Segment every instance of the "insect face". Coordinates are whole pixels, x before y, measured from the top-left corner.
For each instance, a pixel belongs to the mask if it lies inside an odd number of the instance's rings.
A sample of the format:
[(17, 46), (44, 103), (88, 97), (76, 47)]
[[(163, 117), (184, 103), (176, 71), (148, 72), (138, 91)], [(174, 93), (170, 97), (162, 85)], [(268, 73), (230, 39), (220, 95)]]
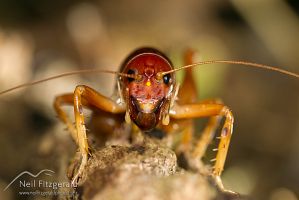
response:
[(163, 76), (159, 73), (163, 72), (168, 71), (172, 69), (170, 62), (162, 55), (155, 53), (144, 53), (137, 55), (127, 62), (126, 67), (125, 65), (123, 73), (133, 74), (137, 76), (136, 80), (132, 78), (127, 78), (123, 79), (123, 96), (127, 99), (127, 103), (128, 111), (133, 122), (140, 128), (145, 131), (148, 131), (154, 128), (158, 123), (165, 112), (168, 112), (170, 98), (172, 93), (175, 82), (174, 76), (172, 74), (168, 74)]

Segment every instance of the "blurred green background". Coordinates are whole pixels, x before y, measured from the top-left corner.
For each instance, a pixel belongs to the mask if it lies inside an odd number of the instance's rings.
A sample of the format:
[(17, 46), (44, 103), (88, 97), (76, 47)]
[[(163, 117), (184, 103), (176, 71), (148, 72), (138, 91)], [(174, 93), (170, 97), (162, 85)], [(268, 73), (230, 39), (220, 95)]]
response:
[[(198, 51), (198, 60), (221, 59), (230, 59), (245, 60), (277, 66), (287, 70), (299, 73), (299, 3), (295, 0), (251, 0), (211, 1), (191, 0), (185, 1), (175, 0), (171, 1), (109, 0), (88, 1), (70, 0), (61, 1), (15, 0), (7, 1), (1, 0), (0, 5), (0, 91), (18, 84), (67, 71), (95, 67), (116, 70), (124, 58), (134, 49), (143, 46), (153, 46), (165, 52), (172, 59), (175, 66), (181, 66), (183, 50), (189, 47)], [(285, 200), (299, 200), (299, 83), (297, 79), (273, 72), (238, 66), (207, 65), (196, 69), (196, 77), (201, 99), (210, 98), (221, 98), (232, 110), (235, 116), (234, 132), (223, 177), (224, 183), (228, 188), (251, 196), (255, 199)], [(81, 77), (77, 76), (64, 78), (14, 92), (0, 97), (0, 186), (5, 186), (20, 172), (26, 170), (38, 171), (43, 167), (51, 168), (54, 163), (48, 160), (59, 160), (60, 154), (53, 154), (51, 149), (55, 148), (62, 152), (68, 145), (57, 145), (56, 141), (70, 143), (71, 148), (75, 149), (70, 137), (67, 133), (57, 134), (64, 126), (56, 119), (52, 104), (55, 96), (67, 92), (72, 92), (77, 84), (87, 84), (106, 95), (111, 95), (114, 84), (114, 77), (110, 75), (88, 76)], [(6, 198), (18, 198), (12, 191)]]

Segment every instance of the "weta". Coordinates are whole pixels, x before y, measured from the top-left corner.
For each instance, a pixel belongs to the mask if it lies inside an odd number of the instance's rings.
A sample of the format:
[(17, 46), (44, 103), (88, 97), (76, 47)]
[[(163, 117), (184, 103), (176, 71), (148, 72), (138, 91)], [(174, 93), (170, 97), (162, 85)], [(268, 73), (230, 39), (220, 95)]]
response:
[[(220, 63), (225, 63), (243, 65), (271, 70), (299, 78), (299, 75), (294, 73), (271, 66), (248, 62), (223, 60), (207, 61), (193, 63), (193, 51), (187, 51), (184, 58), (185, 66), (175, 69), (169, 59), (161, 52), (153, 48), (142, 48), (136, 50), (128, 56), (122, 64), (119, 72), (104, 70), (84, 70), (67, 73), (37, 81), (25, 84), (0, 92), (0, 95), (16, 89), (24, 87), (57, 78), (74, 74), (85, 73), (112, 73), (118, 75), (116, 86), (117, 99), (116, 101), (104, 96), (93, 89), (85, 85), (77, 85), (74, 92), (61, 95), (56, 97), (54, 103), (54, 107), (59, 117), (67, 126), (74, 140), (78, 145), (81, 156), (81, 162), (78, 170), (72, 179), (72, 183), (77, 183), (83, 172), (91, 153), (87, 138), (83, 108), (88, 108), (92, 110), (100, 110), (114, 115), (123, 114), (123, 121), (130, 124), (134, 129), (144, 132), (149, 132), (154, 129), (159, 129), (165, 132), (174, 132), (179, 126), (180, 120), (187, 120), (187, 123), (196, 118), (208, 117), (209, 120), (200, 138), (196, 140), (196, 144), (191, 153), (193, 159), (201, 159), (213, 137), (216, 129), (220, 124), (221, 119), (224, 118), (223, 126), (219, 137), (220, 141), (218, 147), (212, 174), (218, 186), (221, 190), (231, 192), (224, 188), (220, 177), (223, 170), (233, 130), (234, 118), (230, 109), (220, 99), (210, 99), (202, 101), (197, 101), (196, 89), (192, 73), (192, 67), (205, 64)], [(185, 127), (180, 127), (184, 134), (182, 143), (186, 145), (191, 145), (191, 140), (193, 132), (192, 123)], [(75, 126), (62, 108), (65, 105), (74, 106)], [(176, 80), (175, 71), (186, 69), (185, 77), (180, 87)]]

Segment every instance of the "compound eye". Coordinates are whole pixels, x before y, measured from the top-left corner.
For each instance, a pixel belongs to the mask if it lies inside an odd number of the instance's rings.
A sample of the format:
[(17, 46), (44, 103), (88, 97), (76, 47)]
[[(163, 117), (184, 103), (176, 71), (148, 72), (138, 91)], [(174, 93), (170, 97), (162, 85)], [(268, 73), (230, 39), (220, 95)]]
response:
[(163, 81), (165, 84), (169, 84), (169, 83), (171, 79), (171, 78), (170, 74), (167, 74), (163, 76)]
[[(127, 74), (134, 75), (136, 74), (136, 70), (130, 69), (129, 69), (127, 73)], [(131, 82), (135, 80), (134, 78), (128, 78), (128, 82)]]

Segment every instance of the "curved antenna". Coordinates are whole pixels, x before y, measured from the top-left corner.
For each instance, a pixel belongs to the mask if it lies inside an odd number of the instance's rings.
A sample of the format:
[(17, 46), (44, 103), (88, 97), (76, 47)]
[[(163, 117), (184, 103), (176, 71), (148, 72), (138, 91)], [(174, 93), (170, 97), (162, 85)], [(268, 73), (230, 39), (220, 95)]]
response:
[(63, 77), (68, 76), (79, 74), (88, 73), (106, 73), (113, 74), (129, 78), (139, 79), (137, 78), (139, 77), (133, 74), (128, 74), (112, 71), (108, 70), (92, 69), (86, 69), (84, 70), (80, 70), (68, 72), (57, 75), (42, 79), (27, 83), (21, 84), (16, 86), (0, 92), (0, 95), (2, 95), (9, 92), (26, 87), (34, 85), (51, 80), (56, 79)]
[(167, 74), (175, 72), (181, 70), (197, 66), (201, 65), (210, 64), (218, 64), (222, 63), (226, 64), (243, 65), (243, 66), (259, 68), (265, 69), (278, 72), (284, 74), (298, 78), (299, 78), (299, 74), (294, 73), (286, 70), (280, 69), (280, 68), (268, 65), (261, 64), (250, 62), (243, 61), (229, 60), (207, 60), (209, 61), (204, 61), (195, 63), (193, 64), (187, 65), (180, 67), (179, 68), (164, 72), (160, 72), (160, 76), (163, 76)]

